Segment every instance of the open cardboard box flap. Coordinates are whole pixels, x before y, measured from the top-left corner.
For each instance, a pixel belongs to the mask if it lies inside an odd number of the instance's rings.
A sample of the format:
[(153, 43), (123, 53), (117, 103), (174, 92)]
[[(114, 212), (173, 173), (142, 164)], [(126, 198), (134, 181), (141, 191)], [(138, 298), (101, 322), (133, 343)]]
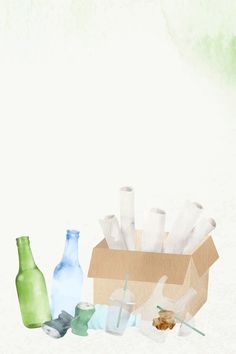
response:
[(174, 284), (183, 284), (187, 270), (191, 259), (192, 259), (200, 276), (206, 272), (211, 265), (219, 258), (211, 236), (209, 236), (191, 255), (160, 253), (120, 250), (109, 249), (105, 239), (103, 240), (93, 249), (88, 276), (94, 278), (118, 279), (122, 280), (127, 271), (129, 274), (129, 280), (148, 282), (157, 282), (165, 274), (168, 278), (167, 283)]
[(219, 257), (218, 253), (214, 244), (213, 240), (211, 236), (208, 236), (195, 250), (191, 255), (199, 276), (202, 276), (211, 266)]

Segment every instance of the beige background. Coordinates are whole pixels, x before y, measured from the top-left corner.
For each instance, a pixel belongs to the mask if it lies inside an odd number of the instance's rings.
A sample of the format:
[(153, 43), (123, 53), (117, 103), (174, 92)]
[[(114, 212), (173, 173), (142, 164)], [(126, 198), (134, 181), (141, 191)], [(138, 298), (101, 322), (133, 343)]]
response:
[[(155, 353), (162, 349), (166, 353), (180, 353), (184, 352), (213, 354), (222, 353), (233, 354), (236, 343), (233, 335), (236, 322), (234, 306), (236, 291), (235, 276), (236, 182), (235, 159), (236, 152), (235, 93), (227, 87), (222, 87), (212, 78), (207, 77), (181, 57), (169, 36), (157, 1), (146, 0), (132, 1), (58, 1), (1, 1), (0, 14), (0, 139), (1, 169), (0, 200), (1, 213), (0, 290), (1, 337), (0, 354), (57, 353)], [(66, 228), (81, 229), (79, 259), (86, 275), (92, 248), (102, 237), (97, 219), (108, 213), (118, 213), (119, 201), (119, 186), (131, 184), (136, 189), (136, 225), (142, 229), (144, 214), (150, 207), (157, 206), (168, 211), (167, 229), (186, 199), (196, 200), (204, 205), (207, 213), (217, 220), (217, 228), (214, 238), (221, 258), (212, 268), (210, 274), (209, 300), (196, 317), (196, 325), (207, 334), (204, 339), (194, 334), (186, 339), (170, 334), (165, 344), (159, 345), (130, 329), (121, 339), (102, 332), (94, 332), (87, 338), (79, 338), (69, 333), (64, 339), (56, 341), (48, 337), (40, 330), (27, 330), (21, 323), (14, 282), (18, 267), (15, 237), (25, 234), (29, 235), (36, 262), (45, 275), (49, 288), (53, 269), (62, 255)], [(83, 298), (88, 301), (92, 300), (92, 281), (85, 278)]]

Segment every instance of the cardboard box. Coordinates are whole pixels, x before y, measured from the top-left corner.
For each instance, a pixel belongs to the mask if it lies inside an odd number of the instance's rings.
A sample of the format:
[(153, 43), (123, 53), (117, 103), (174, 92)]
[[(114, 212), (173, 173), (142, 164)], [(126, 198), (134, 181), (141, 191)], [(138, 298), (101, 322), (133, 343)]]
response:
[[(185, 309), (193, 315), (200, 309), (207, 300), (209, 268), (219, 257), (211, 236), (208, 236), (190, 255), (147, 252), (109, 249), (105, 239), (100, 242), (93, 250), (89, 269), (88, 276), (94, 278), (94, 303), (107, 304), (111, 294), (115, 289), (123, 287), (125, 273), (129, 272), (129, 289), (134, 293), (136, 301), (136, 309), (146, 302), (152, 293), (159, 279), (165, 274), (168, 278), (164, 290), (164, 295), (176, 300), (183, 295), (192, 286), (198, 293)], [(137, 245), (139, 244), (140, 236), (140, 232), (137, 233)]]

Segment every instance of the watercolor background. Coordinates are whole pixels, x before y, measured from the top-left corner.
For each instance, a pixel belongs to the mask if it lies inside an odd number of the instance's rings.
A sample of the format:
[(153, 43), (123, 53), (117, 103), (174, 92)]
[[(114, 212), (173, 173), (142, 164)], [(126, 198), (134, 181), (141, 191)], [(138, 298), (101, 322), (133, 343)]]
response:
[(236, 0), (204, 0), (206, 1), (194, 0), (189, 1), (181, 0), (161, 0), (161, 6), (168, 30), (171, 37), (183, 55), (187, 57), (209, 75), (216, 77), (221, 82), (235, 87), (236, 81), (236, 23), (235, 19), (236, 13)]
[[(208, 56), (202, 62), (198, 56), (199, 47), (194, 45), (195, 39), (202, 36), (202, 24), (218, 35), (215, 27), (208, 27), (208, 16), (202, 16), (203, 1), (195, 1), (191, 11), (187, 2), (176, 1), (172, 8), (168, 1), (146, 0), (101, 1), (55, 0), (23, 1), (0, 0), (0, 136), (1, 172), (0, 195), (2, 247), (0, 247), (0, 329), (1, 333), (0, 354), (79, 353), (155, 353), (162, 350), (166, 353), (181, 353), (234, 354), (236, 345), (234, 331), (236, 320), (234, 305), (236, 296), (235, 263), (236, 237), (236, 172), (235, 168), (236, 146), (235, 94), (234, 73), (230, 74), (235, 62), (224, 72), (218, 62), (218, 54), (209, 58), (217, 63), (213, 70), (208, 71)], [(95, 332), (86, 338), (78, 338), (70, 333), (61, 341), (54, 341), (39, 330), (27, 330), (21, 323), (14, 282), (18, 267), (15, 236), (29, 234), (36, 262), (45, 275), (49, 290), (52, 272), (63, 252), (65, 232), (68, 227), (81, 229), (80, 258), (85, 274), (88, 268), (92, 248), (102, 237), (97, 219), (108, 213), (119, 213), (118, 187), (131, 184), (136, 189), (136, 215), (137, 227), (142, 227), (144, 213), (152, 206), (163, 208), (168, 212), (167, 229), (186, 199), (197, 200), (205, 206), (207, 213), (217, 220), (217, 228), (214, 238), (221, 258), (212, 268), (210, 274), (209, 300), (196, 317), (196, 325), (208, 335), (203, 339), (196, 334), (185, 339), (170, 335), (166, 343), (158, 345), (130, 329), (121, 339), (102, 332)], [(230, 11), (230, 24), (234, 23), (233, 11), (234, 1), (216, 1), (217, 6), (224, 6), (224, 17)], [(92, 301), (92, 282), (89, 278), (84, 285), (84, 300)], [(186, 45), (186, 26), (194, 24), (193, 35)], [(220, 22), (216, 9), (217, 27)], [(220, 24), (224, 34), (228, 31)], [(190, 20), (188, 13), (193, 10)], [(177, 31), (180, 22), (183, 26)]]

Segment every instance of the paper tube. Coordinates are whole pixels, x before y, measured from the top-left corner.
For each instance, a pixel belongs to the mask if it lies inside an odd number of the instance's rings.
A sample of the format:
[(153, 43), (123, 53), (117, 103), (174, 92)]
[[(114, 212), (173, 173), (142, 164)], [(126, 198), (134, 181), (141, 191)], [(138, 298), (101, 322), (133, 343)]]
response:
[(109, 248), (114, 249), (126, 249), (125, 243), (119, 226), (117, 218), (113, 215), (109, 215), (104, 218), (105, 219), (99, 220), (101, 226)]
[(141, 249), (142, 251), (151, 252), (160, 252), (162, 251), (163, 241), (165, 229), (165, 217), (166, 215), (164, 211), (160, 209), (156, 208), (152, 208), (149, 212), (144, 228), (142, 238), (141, 245)]
[(134, 209), (134, 191), (132, 187), (124, 187), (120, 189), (120, 215), (121, 231), (123, 235), (126, 246), (128, 250), (135, 250), (135, 230)]
[(191, 231), (195, 225), (203, 208), (200, 204), (193, 202), (187, 201), (184, 206), (184, 207), (179, 214), (172, 228), (164, 245), (164, 249), (166, 253), (182, 253), (187, 242), (188, 237)]
[(183, 253), (186, 254), (191, 253), (197, 245), (199, 245), (203, 240), (211, 231), (215, 229), (216, 225), (216, 223), (214, 219), (210, 218), (202, 218), (197, 224), (194, 228), (190, 234), (187, 245), (184, 249)]

